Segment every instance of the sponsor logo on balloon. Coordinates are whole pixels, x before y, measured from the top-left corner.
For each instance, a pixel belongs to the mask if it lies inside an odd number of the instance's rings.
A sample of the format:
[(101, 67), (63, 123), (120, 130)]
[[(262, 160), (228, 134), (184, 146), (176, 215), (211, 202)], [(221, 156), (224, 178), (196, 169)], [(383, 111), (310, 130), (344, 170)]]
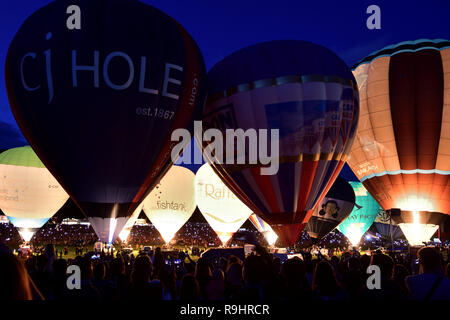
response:
[(157, 208), (160, 209), (166, 209), (178, 211), (187, 211), (185, 203), (177, 203), (173, 201), (169, 202), (170, 201), (160, 202), (162, 201), (157, 201)]
[(19, 201), (19, 199), (18, 195), (14, 196), (2, 195), (0, 195), (0, 200), (9, 201)]
[(187, 103), (191, 106), (195, 106), (196, 100), (197, 102), (197, 97), (199, 90), (199, 81), (195, 74), (194, 77), (192, 85), (191, 94), (190, 96), (189, 103)]
[(171, 120), (173, 117), (175, 113), (174, 111), (166, 110), (161, 108), (155, 107), (151, 107), (143, 108), (139, 107), (137, 108), (136, 109), (136, 114), (139, 115), (147, 116), (152, 117), (159, 118), (167, 120)]
[[(124, 90), (130, 87), (135, 80), (139, 75), (139, 83), (138, 92), (147, 94), (158, 95), (160, 89), (145, 87), (146, 74), (151, 68), (151, 64), (145, 56), (141, 56), (139, 62), (133, 61), (131, 57), (126, 53), (121, 51), (114, 51), (106, 55), (95, 49), (92, 54), (86, 53), (79, 53), (75, 48), (71, 52), (71, 63), (72, 87), (75, 88), (79, 86), (78, 77), (81, 72), (90, 72), (92, 75), (92, 81), (91, 85), (96, 88), (100, 88), (101, 84), (100, 79), (102, 74), (104, 83), (110, 88), (114, 90)], [(44, 61), (39, 60), (43, 58), (39, 53), (33, 52), (29, 52), (22, 56), (20, 63), (20, 67), (21, 83), (25, 90), (30, 91), (34, 91), (41, 88), (41, 83), (30, 83), (26, 80), (27, 70), (33, 71), (37, 69), (28, 69), (31, 64), (43, 64), (46, 78), (49, 98), (48, 105), (52, 102), (54, 94), (54, 90), (53, 86), (54, 80), (58, 81), (59, 79), (53, 79), (51, 63), (52, 59), (51, 53), (51, 49), (43, 51)], [(178, 86), (182, 84), (180, 77), (184, 67), (167, 62), (166, 61), (164, 70), (163, 87), (162, 85), (161, 96), (177, 100), (179, 100), (179, 96), (171, 92), (169, 87)], [(116, 63), (121, 60), (128, 65), (128, 74), (119, 82), (114, 83), (111, 79), (110, 74), (111, 70), (114, 65), (113, 60)], [(192, 106), (196, 100), (195, 97), (198, 91), (198, 81), (194, 80), (194, 84), (190, 100)], [(78, 61), (90, 56), (91, 58), (91, 64), (83, 65)], [(49, 31), (46, 35), (46, 40), (51, 40), (53, 34)]]
[(18, 190), (15, 190), (16, 195), (11, 195), (7, 193), (9, 193), (8, 189), (0, 189), (0, 200), (7, 201), (19, 201), (19, 197)]
[(347, 220), (356, 220), (369, 219), (372, 217), (369, 215), (352, 215), (348, 217)]
[(369, 162), (367, 162), (359, 165), (360, 169), (357, 169), (357, 173), (359, 176), (363, 176), (366, 173), (376, 171), (378, 170), (378, 166)]
[[(215, 200), (233, 199), (237, 199), (237, 198), (232, 191), (225, 186), (225, 185), (221, 187), (216, 187), (212, 184), (204, 184), (204, 193), (205, 197), (209, 197)], [(199, 186), (201, 187), (200, 183)]]

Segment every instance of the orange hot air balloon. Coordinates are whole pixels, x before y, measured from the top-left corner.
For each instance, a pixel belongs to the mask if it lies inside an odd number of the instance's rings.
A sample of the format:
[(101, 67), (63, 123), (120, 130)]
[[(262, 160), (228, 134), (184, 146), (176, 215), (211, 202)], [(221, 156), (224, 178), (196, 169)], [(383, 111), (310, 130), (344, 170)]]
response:
[(348, 161), (349, 165), (370, 193), (385, 210), (397, 208), (409, 215), (414, 212), (450, 213), (450, 41), (426, 39), (399, 43), (385, 48), (370, 55), (355, 65), (353, 72), (358, 83), (360, 98), (360, 117), (356, 137)]

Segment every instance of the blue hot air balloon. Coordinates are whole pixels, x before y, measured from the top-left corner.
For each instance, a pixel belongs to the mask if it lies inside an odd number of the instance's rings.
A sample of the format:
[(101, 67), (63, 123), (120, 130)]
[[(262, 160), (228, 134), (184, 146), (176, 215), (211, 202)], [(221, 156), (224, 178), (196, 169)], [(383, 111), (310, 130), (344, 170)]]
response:
[(82, 0), (76, 2), (81, 11), (81, 30), (66, 28), (67, 10), (73, 1), (56, 1), (38, 10), (25, 21), (10, 44), (5, 68), (7, 91), (12, 111), (21, 130), (41, 160), (87, 216), (102, 241), (113, 241), (117, 230), (121, 230), (129, 217), (172, 164), (171, 151), (175, 145), (171, 140), (171, 133), (178, 128), (191, 128), (194, 120), (199, 117), (204, 102), (206, 73), (202, 56), (195, 42), (179, 23), (155, 8), (135, 0), (96, 1)]
[(353, 245), (357, 245), (363, 235), (372, 225), (381, 209), (380, 205), (376, 201), (367, 191), (361, 182), (349, 181), (350, 184), (354, 190), (356, 198), (356, 205), (351, 213), (338, 227), (339, 231), (343, 233), (350, 241)]
[[(340, 172), (352, 145), (359, 115), (358, 93), (355, 80), (348, 66), (332, 51), (319, 45), (304, 41), (271, 41), (250, 46), (233, 53), (215, 65), (208, 73), (208, 98), (203, 118), (206, 127), (218, 129), (224, 133), (229, 129), (278, 129), (279, 139), (279, 154), (271, 153), (273, 144), (269, 142), (266, 152), (259, 148), (259, 161), (251, 163), (248, 149), (261, 145), (254, 141), (241, 141), (241, 147), (235, 146), (238, 156), (220, 160), (217, 152), (210, 156), (217, 162), (213, 166), (227, 185), (249, 207), (271, 225), (285, 245), (294, 244), (317, 205), (330, 188)], [(274, 174), (262, 174), (260, 168), (268, 166), (266, 160), (279, 161), (279, 167)], [(244, 158), (244, 164), (237, 163)], [(245, 143), (250, 147), (241, 148)], [(271, 137), (272, 131), (266, 135)]]

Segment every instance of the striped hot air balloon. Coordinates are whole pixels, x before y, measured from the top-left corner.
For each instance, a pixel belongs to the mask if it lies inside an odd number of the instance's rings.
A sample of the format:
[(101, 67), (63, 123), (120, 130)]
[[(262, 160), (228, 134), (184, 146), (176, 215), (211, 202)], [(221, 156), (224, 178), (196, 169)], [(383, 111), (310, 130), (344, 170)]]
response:
[[(278, 173), (271, 175), (262, 175), (260, 169), (265, 166), (261, 162), (250, 164), (248, 153), (236, 146), (236, 150), (246, 159), (245, 164), (230, 164), (215, 157), (214, 167), (224, 181), (240, 199), (274, 228), (284, 245), (291, 245), (295, 243), (317, 204), (332, 185), (344, 164), (352, 143), (357, 123), (359, 109), (356, 82), (349, 68), (338, 56), (328, 49), (306, 41), (271, 41), (250, 46), (233, 53), (215, 65), (208, 73), (209, 95), (203, 118), (209, 128), (219, 129), (225, 134), (227, 129), (279, 129), (279, 155), (275, 156), (280, 163)], [(252, 141), (248, 145), (257, 146)], [(273, 144), (269, 143), (268, 151)], [(270, 154), (265, 158), (270, 160)]]
[(269, 245), (274, 245), (278, 237), (268, 223), (267, 223), (261, 218), (257, 215), (256, 214), (252, 214), (249, 218), (251, 222), (259, 232), (263, 234)]
[[(401, 209), (401, 215), (406, 214), (405, 219), (400, 218), (398, 222), (412, 223), (408, 217), (427, 213), (427, 217), (431, 214), (438, 215), (431, 219), (436, 223), (443, 219), (438, 213), (450, 214), (450, 41), (422, 39), (422, 40), (404, 42), (384, 48), (368, 56), (354, 66), (354, 74), (359, 86), (361, 110), (357, 135), (348, 162), (352, 169), (370, 193), (385, 210), (396, 208)], [(423, 219), (415, 219), (417, 224), (428, 223)]]

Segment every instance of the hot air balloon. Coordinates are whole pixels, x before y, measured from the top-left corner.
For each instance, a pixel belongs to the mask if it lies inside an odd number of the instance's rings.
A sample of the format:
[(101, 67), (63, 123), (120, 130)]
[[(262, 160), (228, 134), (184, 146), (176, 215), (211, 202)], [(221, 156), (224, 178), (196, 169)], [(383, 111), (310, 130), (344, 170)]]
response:
[(311, 239), (315, 242), (319, 241), (323, 238), (349, 216), (354, 207), (355, 201), (355, 194), (350, 184), (342, 178), (337, 178), (331, 188), (315, 210), (307, 224), (306, 229)]
[(400, 228), (393, 219), (391, 221), (391, 216), (384, 211), (385, 210), (380, 210), (377, 215), (371, 229), (379, 233), (384, 240), (389, 241), (391, 240), (391, 232), (392, 234), (392, 240), (399, 239), (404, 236)]
[(0, 154), (0, 208), (18, 230), (23, 239), (27, 242), (31, 239), (35, 232), (41, 227), (62, 207), (69, 197), (68, 195), (39, 159), (30, 146), (26, 146), (7, 150)]
[(191, 128), (194, 119), (199, 118), (205, 95), (204, 84), (206, 73), (202, 56), (194, 41), (181, 25), (158, 9), (134, 0), (96, 1), (81, 0), (76, 2), (82, 13), (81, 30), (70, 30), (66, 27), (67, 9), (73, 2), (64, 0), (51, 3), (37, 11), (25, 21), (10, 44), (5, 68), (7, 92), (13, 114), (22, 132), (45, 165), (88, 217), (102, 241), (112, 241), (135, 210), (172, 164), (171, 152), (177, 142), (171, 142), (171, 133), (178, 128)]
[(440, 225), (444, 222), (447, 215), (435, 212), (402, 211), (400, 215), (396, 216), (392, 216), (392, 218), (396, 223), (408, 241), (409, 245), (414, 246), (421, 246), (428, 242), (431, 238), (438, 230)]
[(196, 207), (194, 182), (195, 176), (193, 172), (186, 168), (179, 166), (172, 166), (160, 182), (144, 200), (144, 211), (151, 222), (160, 233), (165, 242), (169, 243), (176, 233), (189, 219), (195, 210)]
[(143, 203), (141, 203), (138, 207), (133, 213), (127, 221), (125, 225), (121, 231), (119, 233), (119, 237), (123, 242), (127, 242), (128, 237), (141, 212), (143, 208)]
[(269, 245), (273, 246), (278, 238), (278, 237), (269, 224), (265, 222), (265, 221), (255, 214), (253, 214), (248, 218), (251, 222), (259, 232), (263, 234)]
[[(432, 220), (436, 227), (442, 219), (440, 214), (450, 214), (450, 45), (450, 41), (422, 39), (422, 40), (404, 42), (384, 48), (368, 56), (355, 65), (353, 71), (358, 83), (361, 102), (360, 123), (357, 134), (348, 162), (353, 171), (384, 210), (401, 209), (399, 221), (407, 220), (419, 229), (429, 229), (424, 220)], [(409, 236), (405, 234), (410, 242), (417, 242)], [(427, 218), (421, 219), (422, 214)]]
[(223, 182), (217, 175), (209, 164), (204, 164), (197, 172), (195, 176), (195, 193), (196, 203), (200, 211), (219, 238), (224, 245), (230, 240), (233, 235), (245, 222), (250, 216), (252, 212)]
[(361, 182), (351, 181), (349, 182), (353, 189), (356, 197), (355, 202), (356, 204), (351, 213), (338, 227), (339, 231), (341, 232), (349, 239), (353, 246), (356, 246), (359, 242), (364, 233), (368, 230), (373, 223), (381, 209), (379, 205), (363, 186)]
[[(215, 152), (209, 160), (224, 182), (253, 211), (270, 224), (285, 246), (294, 244), (317, 205), (335, 180), (343, 165), (352, 142), (358, 119), (358, 97), (355, 80), (346, 64), (330, 50), (318, 45), (304, 41), (271, 41), (250, 46), (233, 53), (215, 65), (208, 74), (208, 98), (203, 117), (206, 129), (215, 128), (226, 134), (227, 129), (253, 129), (259, 132), (259, 143), (246, 136), (237, 146), (224, 147), (237, 152), (222, 161)], [(261, 169), (268, 166), (269, 161), (279, 161), (279, 167), (275, 174), (262, 174)], [(258, 161), (251, 163), (251, 148), (259, 149)], [(267, 140), (259, 129), (273, 130), (267, 136), (275, 135), (265, 147)], [(277, 150), (275, 143), (279, 143), (279, 154), (274, 154), (273, 149)], [(245, 159), (243, 165), (235, 160)], [(274, 130), (278, 130), (279, 140)], [(207, 148), (207, 142), (202, 145)]]

